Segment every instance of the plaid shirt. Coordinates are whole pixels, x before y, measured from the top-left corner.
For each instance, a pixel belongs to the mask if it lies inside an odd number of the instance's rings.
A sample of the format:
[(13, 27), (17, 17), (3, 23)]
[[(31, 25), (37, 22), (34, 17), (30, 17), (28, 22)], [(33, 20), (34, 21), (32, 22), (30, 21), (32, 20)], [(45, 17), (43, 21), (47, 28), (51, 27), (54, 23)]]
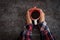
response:
[[(39, 29), (40, 33), (40, 37), (41, 35), (40, 39), (43, 40), (55, 40), (55, 39), (51, 33), (48, 27), (45, 22), (40, 23), (38, 24), (39, 26), (40, 31)], [(22, 31), (20, 35), (19, 40), (32, 40), (31, 36), (32, 38), (32, 28), (35, 27), (31, 24), (26, 26), (26, 30)]]

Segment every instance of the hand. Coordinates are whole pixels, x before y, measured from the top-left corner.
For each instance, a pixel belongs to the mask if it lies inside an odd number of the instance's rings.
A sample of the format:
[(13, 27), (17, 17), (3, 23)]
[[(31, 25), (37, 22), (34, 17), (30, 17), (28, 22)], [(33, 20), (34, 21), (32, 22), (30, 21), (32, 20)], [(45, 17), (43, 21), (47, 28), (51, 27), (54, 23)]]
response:
[(32, 20), (31, 20), (29, 11), (28, 9), (26, 16), (27, 25), (28, 24), (32, 24)]
[(42, 10), (41, 8), (40, 10), (40, 14), (39, 21), (40, 23), (45, 21), (45, 15), (43, 11)]

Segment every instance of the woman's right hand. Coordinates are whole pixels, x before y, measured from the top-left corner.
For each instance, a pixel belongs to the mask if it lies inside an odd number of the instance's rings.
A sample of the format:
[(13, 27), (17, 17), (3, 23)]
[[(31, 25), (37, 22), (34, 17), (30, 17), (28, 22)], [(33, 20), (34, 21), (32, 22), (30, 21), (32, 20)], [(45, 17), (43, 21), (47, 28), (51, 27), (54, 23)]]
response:
[(41, 23), (45, 21), (45, 14), (42, 10), (41, 8), (40, 10), (40, 17), (39, 22)]

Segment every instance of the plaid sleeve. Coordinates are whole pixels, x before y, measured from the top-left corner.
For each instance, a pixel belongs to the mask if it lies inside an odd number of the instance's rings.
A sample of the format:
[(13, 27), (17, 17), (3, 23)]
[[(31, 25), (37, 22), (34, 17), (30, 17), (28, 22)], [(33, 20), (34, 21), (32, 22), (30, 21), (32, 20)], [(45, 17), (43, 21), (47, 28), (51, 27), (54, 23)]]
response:
[(19, 40), (32, 40), (31, 36), (32, 34), (32, 25), (31, 24), (26, 26), (26, 30), (25, 30), (21, 33), (20, 38)]
[(46, 26), (46, 22), (41, 23), (38, 25), (42, 26), (40, 28), (40, 32), (41, 40), (55, 40), (55, 39), (51, 33), (47, 25)]

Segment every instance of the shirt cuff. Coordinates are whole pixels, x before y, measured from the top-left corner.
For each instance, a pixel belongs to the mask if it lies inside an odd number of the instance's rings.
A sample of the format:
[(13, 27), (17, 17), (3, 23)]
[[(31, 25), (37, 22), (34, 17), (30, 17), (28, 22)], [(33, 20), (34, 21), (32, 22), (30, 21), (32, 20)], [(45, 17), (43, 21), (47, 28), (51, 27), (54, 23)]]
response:
[(42, 27), (42, 26), (46, 26), (47, 24), (44, 20), (44, 22), (37, 24)]
[(29, 24), (25, 26), (28, 30), (29, 27), (33, 27), (33, 24)]

